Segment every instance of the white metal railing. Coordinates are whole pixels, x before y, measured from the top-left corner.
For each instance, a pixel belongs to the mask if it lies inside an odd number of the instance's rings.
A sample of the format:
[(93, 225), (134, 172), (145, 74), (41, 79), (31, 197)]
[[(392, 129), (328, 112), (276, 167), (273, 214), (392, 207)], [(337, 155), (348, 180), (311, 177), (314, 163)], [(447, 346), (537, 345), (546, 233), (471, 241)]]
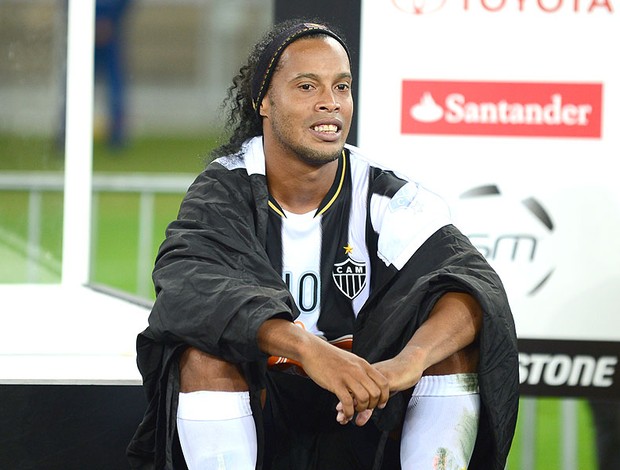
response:
[[(154, 174), (94, 174), (92, 183), (93, 202), (93, 214), (97, 213), (100, 193), (135, 193), (139, 199), (137, 263), (137, 295), (146, 298), (151, 288), (150, 274), (152, 269), (151, 248), (153, 244), (153, 232), (156, 194), (183, 194), (196, 176), (195, 174), (168, 174), (164, 175)], [(0, 191), (23, 191), (28, 193), (28, 208), (27, 212), (28, 228), (26, 240), (26, 251), (28, 282), (35, 282), (38, 251), (41, 244), (42, 196), (44, 192), (62, 192), (64, 188), (64, 174), (57, 172), (1, 172), (0, 177)], [(96, 233), (97, 216), (93, 216), (92, 233)], [(91, 272), (95, 264), (91, 263)]]

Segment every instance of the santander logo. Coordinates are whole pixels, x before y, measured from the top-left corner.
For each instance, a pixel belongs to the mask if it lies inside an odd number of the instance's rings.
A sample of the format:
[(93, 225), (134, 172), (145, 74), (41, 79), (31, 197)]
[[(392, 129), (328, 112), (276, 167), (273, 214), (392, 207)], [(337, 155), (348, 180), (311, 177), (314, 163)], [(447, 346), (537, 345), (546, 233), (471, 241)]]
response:
[(602, 84), (591, 83), (470, 82), (404, 80), (402, 86), (402, 101), (401, 134), (485, 135), (601, 138)]

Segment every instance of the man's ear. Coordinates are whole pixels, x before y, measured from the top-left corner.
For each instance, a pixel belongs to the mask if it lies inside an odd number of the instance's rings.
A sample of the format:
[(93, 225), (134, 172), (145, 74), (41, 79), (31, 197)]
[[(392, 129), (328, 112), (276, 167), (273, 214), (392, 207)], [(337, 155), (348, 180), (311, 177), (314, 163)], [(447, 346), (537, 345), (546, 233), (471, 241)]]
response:
[(259, 107), (259, 115), (262, 117), (268, 117), (270, 110), (269, 100), (266, 95), (261, 102), (261, 103)]

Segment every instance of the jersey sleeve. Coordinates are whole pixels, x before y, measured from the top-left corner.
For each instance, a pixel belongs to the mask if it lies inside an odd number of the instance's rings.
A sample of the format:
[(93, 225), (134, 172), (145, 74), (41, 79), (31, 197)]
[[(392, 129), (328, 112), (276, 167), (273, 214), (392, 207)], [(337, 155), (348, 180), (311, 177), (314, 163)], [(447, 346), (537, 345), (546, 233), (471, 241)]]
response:
[(370, 214), (373, 228), (378, 235), (378, 256), (387, 266), (391, 265), (400, 270), (423, 243), (434, 233), (439, 229), (451, 223), (450, 210), (445, 201), (436, 194), (414, 182), (407, 182), (392, 196), (373, 194), (370, 199)]

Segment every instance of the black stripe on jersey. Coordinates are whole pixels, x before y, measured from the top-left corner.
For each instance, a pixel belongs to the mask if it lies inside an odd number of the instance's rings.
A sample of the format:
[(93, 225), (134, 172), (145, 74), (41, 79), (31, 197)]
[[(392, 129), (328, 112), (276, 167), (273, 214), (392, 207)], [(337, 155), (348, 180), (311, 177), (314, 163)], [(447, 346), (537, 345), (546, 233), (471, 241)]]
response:
[(282, 217), (278, 211), (272, 210), (274, 208), (271, 206), (272, 200), (270, 197), (269, 203), (270, 209), (268, 218), (266, 244), (266, 251), (271, 264), (278, 273), (282, 276), (283, 257), (282, 238)]
[[(369, 177), (369, 204), (370, 202), (370, 198), (373, 194), (385, 196), (391, 198), (408, 182), (400, 178), (390, 171), (375, 167), (371, 167)], [(370, 209), (370, 204), (367, 205)]]
[(352, 301), (339, 290), (332, 279), (332, 273), (335, 264), (346, 261), (348, 257), (345, 248), (349, 243), (349, 222), (351, 206), (351, 195), (352, 191), (351, 170), (349, 162), (349, 153), (346, 149), (340, 161), (338, 176), (324, 201), (324, 210), (319, 211), (322, 215), (321, 225), (322, 231), (321, 264), (321, 313), (317, 325), (320, 330), (324, 332), (327, 339), (334, 339), (352, 333), (355, 320), (355, 316), (352, 305)]

